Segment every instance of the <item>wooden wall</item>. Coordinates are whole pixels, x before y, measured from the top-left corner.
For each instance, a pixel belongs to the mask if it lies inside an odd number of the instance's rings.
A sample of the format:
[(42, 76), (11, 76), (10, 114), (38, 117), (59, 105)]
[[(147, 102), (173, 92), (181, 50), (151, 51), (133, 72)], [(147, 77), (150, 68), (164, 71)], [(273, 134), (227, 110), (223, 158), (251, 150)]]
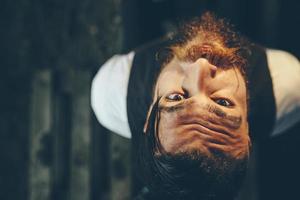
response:
[[(53, 199), (58, 200), (92, 200), (108, 199), (121, 200), (130, 199), (131, 172), (130, 167), (130, 144), (128, 140), (106, 130), (97, 122), (90, 107), (90, 85), (92, 74), (89, 70), (83, 69), (68, 70), (66, 74), (55, 74), (48, 69), (45, 69), (34, 72), (32, 86), (30, 114), (29, 153), (29, 165), (28, 200), (49, 200)], [(58, 81), (60, 75), (61, 81)]]
[(131, 174), (130, 165), (130, 142), (108, 131), (99, 125), (90, 107), (90, 85), (93, 76), (106, 59), (116, 53), (120, 52), (122, 41), (122, 23), (120, 15), (120, 0), (77, 0), (73, 1), (49, 0), (40, 1), (30, 0), (2, 0), (0, 8), (1, 43), (0, 76), (0, 86), (2, 94), (0, 100), (0, 188), (0, 200), (107, 200), (130, 199)]
[[(108, 131), (98, 123), (90, 107), (90, 86), (93, 75), (106, 60), (115, 53), (126, 52), (160, 35), (173, 28), (179, 17), (201, 12), (206, 9), (214, 10), (221, 16), (227, 17), (245, 34), (256, 41), (274, 48), (280, 48), (290, 51), (299, 57), (300, 53), (299, 42), (299, 2), (291, 0), (234, 0), (226, 1), (205, 0), (201, 1), (193, 0), (73, 0), (1, 0), (0, 13), (0, 92), (0, 200), (129, 200), (133, 189), (130, 152), (130, 141)], [(299, 126), (290, 133), (271, 141), (260, 143), (260, 156), (254, 161), (258, 163), (260, 179), (256, 181), (256, 174), (249, 175), (257, 185), (253, 184), (247, 187), (241, 198), (252, 200), (257, 199), (257, 192), (261, 193), (262, 199), (273, 199), (277, 197), (283, 199), (298, 199), (291, 197), (297, 192), (300, 178), (298, 151), (299, 153)], [(289, 198), (283, 196), (290, 193)]]

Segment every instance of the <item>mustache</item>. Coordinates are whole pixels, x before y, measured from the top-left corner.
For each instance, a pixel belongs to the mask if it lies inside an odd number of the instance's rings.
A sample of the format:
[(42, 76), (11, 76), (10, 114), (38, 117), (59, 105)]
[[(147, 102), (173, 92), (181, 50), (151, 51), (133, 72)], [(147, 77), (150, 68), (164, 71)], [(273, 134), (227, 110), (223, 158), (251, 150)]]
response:
[(164, 112), (171, 114), (179, 114), (181, 120), (185, 121), (196, 117), (212, 123), (225, 126), (233, 130), (239, 129), (242, 123), (242, 119), (241, 115), (237, 116), (233, 115), (227, 113), (217, 106), (216, 105), (208, 104), (197, 104), (193, 102), (185, 101), (182, 102), (177, 104), (173, 106), (167, 106), (169, 107), (161, 106), (158, 107), (159, 111)]

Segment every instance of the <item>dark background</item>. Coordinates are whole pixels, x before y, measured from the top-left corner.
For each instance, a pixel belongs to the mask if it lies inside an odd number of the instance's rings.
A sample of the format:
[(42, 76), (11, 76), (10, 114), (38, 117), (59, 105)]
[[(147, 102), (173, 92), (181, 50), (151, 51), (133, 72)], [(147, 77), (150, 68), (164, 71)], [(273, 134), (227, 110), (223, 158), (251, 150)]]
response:
[[(300, 8), (299, 1), (283, 0), (133, 0), (1, 0), (0, 9), (0, 28), (1, 60), (0, 87), (1, 91), (0, 108), (0, 200), (27, 200), (38, 199), (72, 200), (129, 199), (137, 190), (135, 180), (131, 178), (130, 157), (130, 141), (110, 133), (98, 124), (89, 106), (89, 88), (93, 75), (108, 58), (117, 53), (125, 53), (134, 48), (176, 29), (177, 24), (194, 16), (198, 16), (206, 10), (214, 11), (218, 16), (229, 18), (239, 31), (254, 41), (269, 47), (283, 49), (292, 53), (299, 58), (300, 54)], [(245, 188), (241, 198), (250, 200), (267, 199), (300, 199), (300, 171), (299, 157), (300, 149), (300, 126), (298, 125), (281, 136), (270, 140), (258, 142), (255, 146), (254, 171), (250, 176), (250, 185)]]

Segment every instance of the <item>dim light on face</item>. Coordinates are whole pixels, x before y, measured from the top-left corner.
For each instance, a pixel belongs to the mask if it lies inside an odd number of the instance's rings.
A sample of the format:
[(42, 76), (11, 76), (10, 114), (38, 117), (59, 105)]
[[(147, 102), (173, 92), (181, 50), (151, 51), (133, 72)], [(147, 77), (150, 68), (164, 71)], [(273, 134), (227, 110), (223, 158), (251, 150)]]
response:
[(249, 154), (250, 141), (249, 136), (247, 116), (247, 95), (246, 84), (240, 72), (235, 68), (231, 68), (225, 70), (211, 64), (206, 59), (201, 58), (192, 63), (179, 61), (175, 56), (172, 61), (167, 64), (159, 75), (156, 86), (154, 99), (159, 99), (158, 105), (160, 114), (158, 133), (159, 140), (165, 152), (173, 154), (197, 151), (204, 153), (209, 156), (221, 153), (227, 156), (239, 159), (244, 157)]

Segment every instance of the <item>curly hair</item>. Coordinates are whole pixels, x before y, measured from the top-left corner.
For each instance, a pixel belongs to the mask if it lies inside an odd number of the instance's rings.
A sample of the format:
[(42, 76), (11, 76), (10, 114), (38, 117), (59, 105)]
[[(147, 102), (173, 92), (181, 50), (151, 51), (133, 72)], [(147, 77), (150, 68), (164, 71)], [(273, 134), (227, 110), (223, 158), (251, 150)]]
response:
[[(210, 12), (206, 12), (199, 18), (195, 18), (188, 23), (185, 23), (180, 26), (178, 32), (170, 34), (170, 45), (164, 48), (162, 51), (158, 52), (157, 56), (162, 64), (165, 65), (171, 61), (175, 56), (182, 61), (194, 62), (200, 58), (205, 58), (212, 64), (224, 69), (228, 69), (234, 67), (239, 69), (245, 80), (247, 80), (246, 76), (247, 58), (250, 53), (248, 40), (240, 35), (228, 21), (224, 19), (220, 19)], [(168, 52), (161, 57), (161, 52)]]
[[(247, 110), (249, 110), (249, 94), (248, 87), (249, 85), (247, 72), (248, 70), (248, 63), (247, 61), (251, 55), (250, 45), (252, 45), (248, 40), (235, 30), (233, 25), (227, 20), (222, 18), (218, 18), (210, 12), (205, 12), (201, 17), (193, 18), (190, 22), (182, 24), (177, 32), (170, 34), (168, 44), (157, 52), (156, 58), (161, 65), (161, 72), (167, 64), (175, 57), (180, 61), (193, 62), (200, 58), (204, 58), (217, 67), (224, 70), (231, 69), (237, 69), (241, 74), (245, 82), (247, 91), (246, 92)], [(154, 95), (155, 87), (153, 89), (153, 97), (156, 95)]]

